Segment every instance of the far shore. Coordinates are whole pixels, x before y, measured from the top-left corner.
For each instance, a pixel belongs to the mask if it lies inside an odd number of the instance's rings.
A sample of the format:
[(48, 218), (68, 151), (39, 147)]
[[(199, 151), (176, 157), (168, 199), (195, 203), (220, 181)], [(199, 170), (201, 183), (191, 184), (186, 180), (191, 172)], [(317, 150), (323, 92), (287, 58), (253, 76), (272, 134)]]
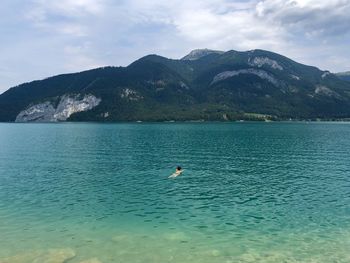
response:
[(243, 119), (239, 120), (206, 120), (202, 119), (196, 120), (141, 120), (134, 121), (136, 120), (124, 121), (72, 121), (50, 122), (0, 122), (4, 124), (83, 124), (83, 123), (87, 124), (91, 123), (100, 124), (142, 124), (149, 124), (156, 123), (154, 124), (168, 123), (166, 124), (179, 123), (350, 123), (350, 117), (345, 119), (287, 119), (271, 120), (267, 119), (261, 120), (262, 119), (252, 120), (247, 120)]

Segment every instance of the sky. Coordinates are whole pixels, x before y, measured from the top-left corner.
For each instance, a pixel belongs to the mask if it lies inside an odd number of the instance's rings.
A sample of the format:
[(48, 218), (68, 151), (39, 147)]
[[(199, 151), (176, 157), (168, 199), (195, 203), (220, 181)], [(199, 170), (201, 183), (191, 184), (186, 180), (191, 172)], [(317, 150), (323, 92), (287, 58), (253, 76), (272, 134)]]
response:
[(165, 0), (1, 0), (0, 8), (0, 93), (18, 84), (59, 74), (80, 71), (103, 66), (126, 66), (135, 60), (148, 54), (156, 54), (175, 59), (182, 57), (194, 49), (205, 48), (227, 51), (232, 50), (244, 51), (255, 49), (264, 49), (282, 54), (299, 62), (335, 72), (350, 71), (350, 0)]

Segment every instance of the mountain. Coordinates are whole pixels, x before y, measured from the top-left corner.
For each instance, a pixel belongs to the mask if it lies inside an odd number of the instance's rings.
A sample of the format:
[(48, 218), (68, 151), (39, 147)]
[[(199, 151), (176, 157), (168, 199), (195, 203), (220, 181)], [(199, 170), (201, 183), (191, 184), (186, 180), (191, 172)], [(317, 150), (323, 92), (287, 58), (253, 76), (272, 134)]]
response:
[(221, 51), (206, 49), (197, 49), (190, 52), (190, 53), (182, 58), (182, 60), (197, 60), (201, 58), (210, 54), (222, 54), (226, 52)]
[(344, 72), (336, 73), (336, 74), (338, 77), (339, 78), (343, 80), (350, 81), (350, 71), (346, 72)]
[(0, 95), (0, 121), (37, 122), (66, 121), (138, 121), (194, 120), (231, 120), (248, 119), (259, 120), (304, 119), (337, 119), (350, 117), (350, 83), (327, 71), (323, 71), (318, 68), (301, 64), (279, 54), (262, 50), (255, 50), (240, 52), (232, 50), (224, 52), (205, 49), (196, 50), (179, 60), (153, 55), (146, 56), (125, 67), (104, 67), (77, 73), (60, 75), (41, 80), (23, 84), (12, 88)]

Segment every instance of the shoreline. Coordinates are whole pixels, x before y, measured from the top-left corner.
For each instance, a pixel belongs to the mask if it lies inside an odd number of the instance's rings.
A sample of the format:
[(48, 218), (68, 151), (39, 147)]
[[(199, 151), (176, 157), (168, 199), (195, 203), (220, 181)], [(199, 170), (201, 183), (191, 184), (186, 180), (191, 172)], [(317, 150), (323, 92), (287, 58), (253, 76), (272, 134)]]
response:
[(153, 121), (149, 120), (125, 121), (71, 121), (49, 122), (0, 122), (0, 124), (80, 124), (90, 124), (88, 123), (95, 124), (165, 124), (163, 123), (170, 124), (174, 123), (178, 124), (183, 123), (181, 124), (190, 123), (207, 123), (205, 124), (214, 123), (228, 123), (226, 124), (233, 123), (350, 123), (350, 117), (345, 119), (297, 119), (289, 120), (285, 119), (279, 120), (248, 120), (244, 119), (238, 120), (173, 120)]

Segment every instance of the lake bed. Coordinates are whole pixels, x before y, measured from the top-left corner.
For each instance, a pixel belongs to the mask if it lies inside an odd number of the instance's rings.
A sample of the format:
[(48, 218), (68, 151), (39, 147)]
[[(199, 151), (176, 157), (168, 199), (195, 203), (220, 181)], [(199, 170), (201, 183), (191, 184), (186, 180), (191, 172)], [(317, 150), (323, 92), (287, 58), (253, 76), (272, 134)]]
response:
[[(0, 124), (0, 263), (49, 262), (91, 262), (179, 262), (225, 263), (234, 262), (350, 262), (350, 123), (253, 123), (148, 123), (116, 124), (77, 123), (41, 124)], [(167, 179), (178, 164), (184, 168), (183, 174), (175, 179)]]

